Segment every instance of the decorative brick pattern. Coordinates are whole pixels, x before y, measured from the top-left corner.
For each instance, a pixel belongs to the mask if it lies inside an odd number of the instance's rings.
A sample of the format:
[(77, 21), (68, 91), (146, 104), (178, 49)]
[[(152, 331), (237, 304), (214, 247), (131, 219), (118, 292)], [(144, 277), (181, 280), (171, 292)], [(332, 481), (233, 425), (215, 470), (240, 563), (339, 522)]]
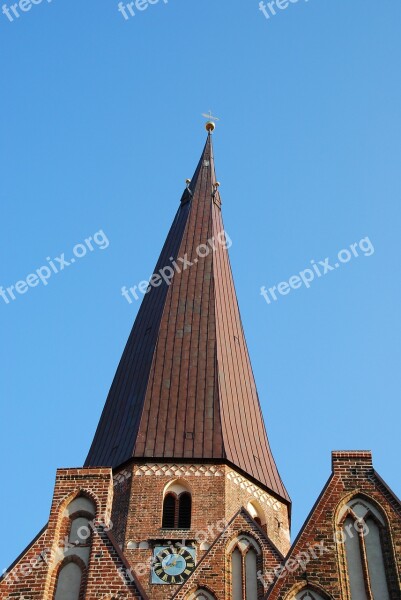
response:
[(152, 464), (150, 465), (144, 465), (135, 470), (135, 476), (150, 476), (154, 475), (158, 476), (175, 477), (191, 477), (193, 476), (220, 477), (224, 476), (224, 471), (216, 466), (212, 465), (185, 465), (175, 464), (171, 465), (167, 464), (159, 465), (161, 464)]
[(227, 469), (226, 484), (226, 518), (229, 519), (237, 512), (240, 507), (247, 507), (248, 503), (256, 499), (263, 511), (266, 522), (264, 529), (269, 537), (283, 555), (288, 552), (290, 545), (290, 538), (288, 508), (285, 504), (275, 499), (264, 490), (231, 469)]
[(230, 471), (227, 475), (228, 479), (243, 489), (244, 489), (256, 499), (263, 504), (265, 504), (269, 507), (276, 511), (280, 511), (281, 504), (279, 501), (271, 496), (251, 482), (240, 475), (233, 471)]

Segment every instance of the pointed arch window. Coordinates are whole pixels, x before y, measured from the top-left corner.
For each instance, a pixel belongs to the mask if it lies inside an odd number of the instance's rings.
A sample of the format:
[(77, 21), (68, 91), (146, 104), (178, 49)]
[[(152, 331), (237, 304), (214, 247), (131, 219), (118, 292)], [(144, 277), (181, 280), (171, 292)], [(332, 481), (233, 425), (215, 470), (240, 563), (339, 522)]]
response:
[(304, 588), (304, 589), (296, 594), (293, 598), (293, 600), (324, 600), (323, 596), (318, 593), (315, 591), (308, 588)]
[(167, 488), (164, 498), (163, 503), (162, 528), (167, 529), (191, 529), (192, 502), (192, 496), (188, 489), (187, 489), (180, 484), (174, 483)]
[(54, 596), (55, 600), (79, 600), (83, 574), (79, 565), (74, 562), (70, 562), (61, 568), (58, 577), (56, 591)]
[(192, 501), (191, 496), (189, 492), (183, 492), (178, 498), (178, 529), (189, 529), (191, 525), (191, 519)]
[(215, 596), (213, 595), (208, 591), (202, 588), (199, 588), (195, 593), (191, 593), (188, 600), (215, 600)]
[(163, 518), (162, 527), (168, 529), (173, 529), (175, 525), (176, 505), (176, 499), (177, 501), (176, 495), (172, 493), (168, 493), (164, 498), (163, 511)]
[(357, 496), (347, 503), (340, 513), (338, 526), (341, 530), (341, 537), (344, 543), (343, 548), (344, 558), (347, 574), (348, 600), (387, 600), (391, 598), (389, 582), (394, 571), (394, 564), (389, 559), (392, 553), (389, 533), (386, 521), (380, 510), (371, 502)]
[(241, 551), (237, 547), (233, 552), (231, 557), (232, 569), (232, 600), (243, 600), (243, 572), (242, 555)]
[(89, 523), (89, 517), (79, 516), (78, 517), (72, 518), (70, 526), (69, 542), (77, 546), (85, 546), (90, 543), (91, 533), (91, 529)]
[(257, 563), (257, 554), (253, 547), (247, 553), (245, 559), (246, 599), (258, 599), (258, 587), (257, 570), (258, 572)]
[(258, 576), (257, 578), (259, 557), (261, 553), (259, 545), (251, 538), (247, 536), (240, 536), (242, 537), (235, 541), (234, 548), (230, 547), (231, 557), (231, 594), (232, 600), (258, 600)]
[(91, 535), (92, 531), (90, 522), (95, 517), (96, 511), (96, 507), (92, 500), (83, 495), (79, 495), (70, 502), (65, 509), (62, 515), (63, 523), (62, 528), (67, 535), (70, 546), (64, 545), (64, 560), (61, 564), (55, 585), (55, 589), (52, 593), (53, 600), (78, 600), (84, 594), (91, 547)]
[(247, 508), (248, 512), (255, 521), (260, 527), (262, 527), (266, 524), (266, 520), (264, 512), (261, 506), (257, 501), (253, 500), (252, 500), (248, 503)]
[(84, 496), (78, 496), (67, 506), (67, 514), (70, 520), (69, 533), (69, 542), (77, 546), (89, 546), (91, 541), (91, 531), (90, 522), (95, 515), (96, 510), (93, 502)]

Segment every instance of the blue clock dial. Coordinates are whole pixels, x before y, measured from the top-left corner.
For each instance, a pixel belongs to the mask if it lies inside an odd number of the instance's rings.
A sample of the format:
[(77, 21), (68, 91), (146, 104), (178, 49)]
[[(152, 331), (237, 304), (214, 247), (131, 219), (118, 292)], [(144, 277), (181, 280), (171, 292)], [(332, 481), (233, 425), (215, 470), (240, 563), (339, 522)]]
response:
[(195, 566), (195, 550), (192, 548), (180, 547), (182, 548), (166, 547), (156, 547), (155, 550), (153, 567), (152, 572), (152, 583), (163, 584), (182, 584), (189, 576), (192, 572)]

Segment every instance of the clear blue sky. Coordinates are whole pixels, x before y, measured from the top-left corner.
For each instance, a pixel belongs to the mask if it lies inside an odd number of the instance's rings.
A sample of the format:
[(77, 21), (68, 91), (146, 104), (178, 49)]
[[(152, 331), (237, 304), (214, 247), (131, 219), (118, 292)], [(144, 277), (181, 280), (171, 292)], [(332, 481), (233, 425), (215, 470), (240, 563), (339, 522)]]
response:
[[(46, 263), (46, 257), (70, 256), (74, 246), (101, 229), (108, 236), (109, 248), (95, 250), (43, 284), (30, 288), (8, 304), (0, 297), (1, 342), (1, 466), (2, 472), (0, 569), (6, 568), (48, 519), (56, 467), (82, 466), (123, 348), (139, 306), (121, 298), (120, 287), (137, 283), (151, 274), (187, 178), (191, 176), (206, 138), (200, 114), (210, 108), (221, 118), (214, 142), (227, 230), (233, 241), (231, 256), (241, 310), (270, 439), (282, 476), (293, 499), (293, 536), (297, 532), (330, 473), (331, 449), (373, 449), (375, 468), (400, 495), (400, 274), (401, 4), (394, 0), (319, 0), (299, 1), (267, 20), (258, 9), (258, 0), (171, 0), (157, 4), (125, 21), (114, 0), (44, 1), (12, 22), (0, 13), (0, 56), (3, 84), (1, 103), (1, 159), (0, 286), (11, 286)], [(376, 249), (372, 256), (356, 258), (337, 270), (267, 306), (259, 287), (275, 285), (348, 246), (368, 235)]]

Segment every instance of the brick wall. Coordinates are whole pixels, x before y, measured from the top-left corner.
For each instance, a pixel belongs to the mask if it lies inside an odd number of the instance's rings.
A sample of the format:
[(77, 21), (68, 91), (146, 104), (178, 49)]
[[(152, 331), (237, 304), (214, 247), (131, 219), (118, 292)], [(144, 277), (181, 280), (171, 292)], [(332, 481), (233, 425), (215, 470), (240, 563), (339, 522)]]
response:
[[(288, 525), (286, 508), (253, 483), (223, 464), (211, 465), (160, 465), (141, 463), (133, 464), (113, 476), (109, 468), (85, 469), (58, 469), (53, 499), (47, 527), (0, 583), (0, 600), (36, 600), (53, 598), (59, 570), (63, 560), (63, 543), (69, 532), (69, 520), (64, 513), (65, 509), (77, 495), (82, 493), (92, 500), (96, 507), (97, 526), (92, 535), (89, 565), (83, 569), (85, 584), (82, 589), (82, 599), (131, 598), (149, 597), (153, 600), (172, 598), (180, 586), (150, 585), (150, 563), (153, 541), (163, 542), (190, 540), (196, 543), (197, 562), (205, 556), (206, 550), (200, 543), (213, 544), (236, 513), (251, 500), (258, 500), (266, 517), (266, 527), (272, 538), (283, 544), (277, 524), (279, 518)], [(269, 550), (264, 555), (265, 564), (259, 564), (262, 571), (269, 561), (278, 565), (279, 553), (267, 540), (264, 533), (249, 516), (243, 517), (232, 524), (228, 532), (211, 551), (208, 561), (203, 564), (202, 579), (214, 585), (218, 581), (219, 598), (225, 597), (229, 574), (224, 545), (229, 541), (227, 537), (241, 532), (254, 532), (261, 546), (268, 544)], [(193, 501), (191, 530), (167, 531), (161, 528), (163, 496), (166, 485), (179, 478), (191, 489)], [(131, 549), (127, 548), (128, 542), (145, 543), (150, 547)], [(137, 572), (139, 582), (134, 576)]]
[[(400, 600), (401, 546), (401, 504), (373, 469), (371, 452), (334, 452), (332, 459), (333, 472), (314, 509), (286, 559), (280, 550), (288, 545), (288, 539), (282, 533), (288, 525), (286, 507), (253, 483), (226, 465), (194, 465), (133, 464), (113, 477), (110, 469), (61, 469), (57, 471), (55, 489), (48, 525), (15, 563), (0, 583), (0, 600), (52, 600), (60, 562), (55, 554), (68, 532), (68, 520), (63, 513), (66, 507), (77, 494), (82, 492), (95, 503), (97, 512), (91, 542), (90, 560), (84, 574), (86, 591), (82, 589), (81, 600), (141, 599), (166, 600), (174, 596), (176, 600), (187, 600), (196, 589), (203, 587), (216, 595), (217, 600), (230, 600), (230, 545), (242, 535), (251, 536), (263, 551), (259, 557), (260, 579), (259, 598), (263, 597), (266, 585), (273, 581), (266, 595), (269, 600), (286, 600), (307, 585), (332, 600), (348, 600), (347, 571), (342, 547), (335, 543), (334, 535), (340, 509), (355, 496), (361, 496), (379, 506), (388, 527), (388, 538), (385, 546), (386, 560), (394, 565), (388, 571), (391, 600)], [(183, 540), (192, 540), (196, 545), (198, 566), (183, 587), (150, 584), (150, 561), (154, 542)], [(181, 478), (193, 493), (193, 518), (191, 531), (162, 531), (161, 524), (163, 491), (168, 483)], [(266, 516), (266, 526), (259, 527), (244, 508), (250, 500), (256, 500)], [(149, 547), (127, 548), (128, 542), (145, 543)], [(199, 544), (206, 541), (211, 544), (209, 552)], [(137, 580), (133, 575), (142, 563)], [(280, 577), (274, 581), (274, 570)]]
[[(283, 554), (289, 547), (288, 520), (288, 511), (287, 507), (250, 481), (226, 465), (222, 464), (211, 465), (195, 464), (166, 464), (138, 463), (125, 468), (125, 472), (130, 474), (126, 478), (127, 484), (117, 485), (113, 511), (113, 522), (119, 523), (118, 538), (123, 540), (124, 552), (135, 571), (142, 586), (152, 599), (159, 600), (170, 599), (180, 586), (164, 586), (150, 583), (150, 561), (153, 554), (152, 549), (127, 548), (129, 542), (137, 544), (149, 542), (150, 546), (157, 540), (167, 544), (179, 540), (199, 540), (196, 544), (197, 562), (201, 559), (206, 552), (200, 548), (200, 542), (206, 541), (211, 545), (221, 532), (225, 523), (229, 522), (242, 506), (246, 507), (249, 501), (257, 501), (262, 508), (266, 518), (266, 528), (270, 537)], [(162, 530), (162, 508), (164, 491), (167, 485), (177, 479), (184, 481), (193, 495), (191, 530)], [(121, 506), (126, 506), (128, 487), (130, 495), (127, 521), (124, 526), (121, 517)]]

